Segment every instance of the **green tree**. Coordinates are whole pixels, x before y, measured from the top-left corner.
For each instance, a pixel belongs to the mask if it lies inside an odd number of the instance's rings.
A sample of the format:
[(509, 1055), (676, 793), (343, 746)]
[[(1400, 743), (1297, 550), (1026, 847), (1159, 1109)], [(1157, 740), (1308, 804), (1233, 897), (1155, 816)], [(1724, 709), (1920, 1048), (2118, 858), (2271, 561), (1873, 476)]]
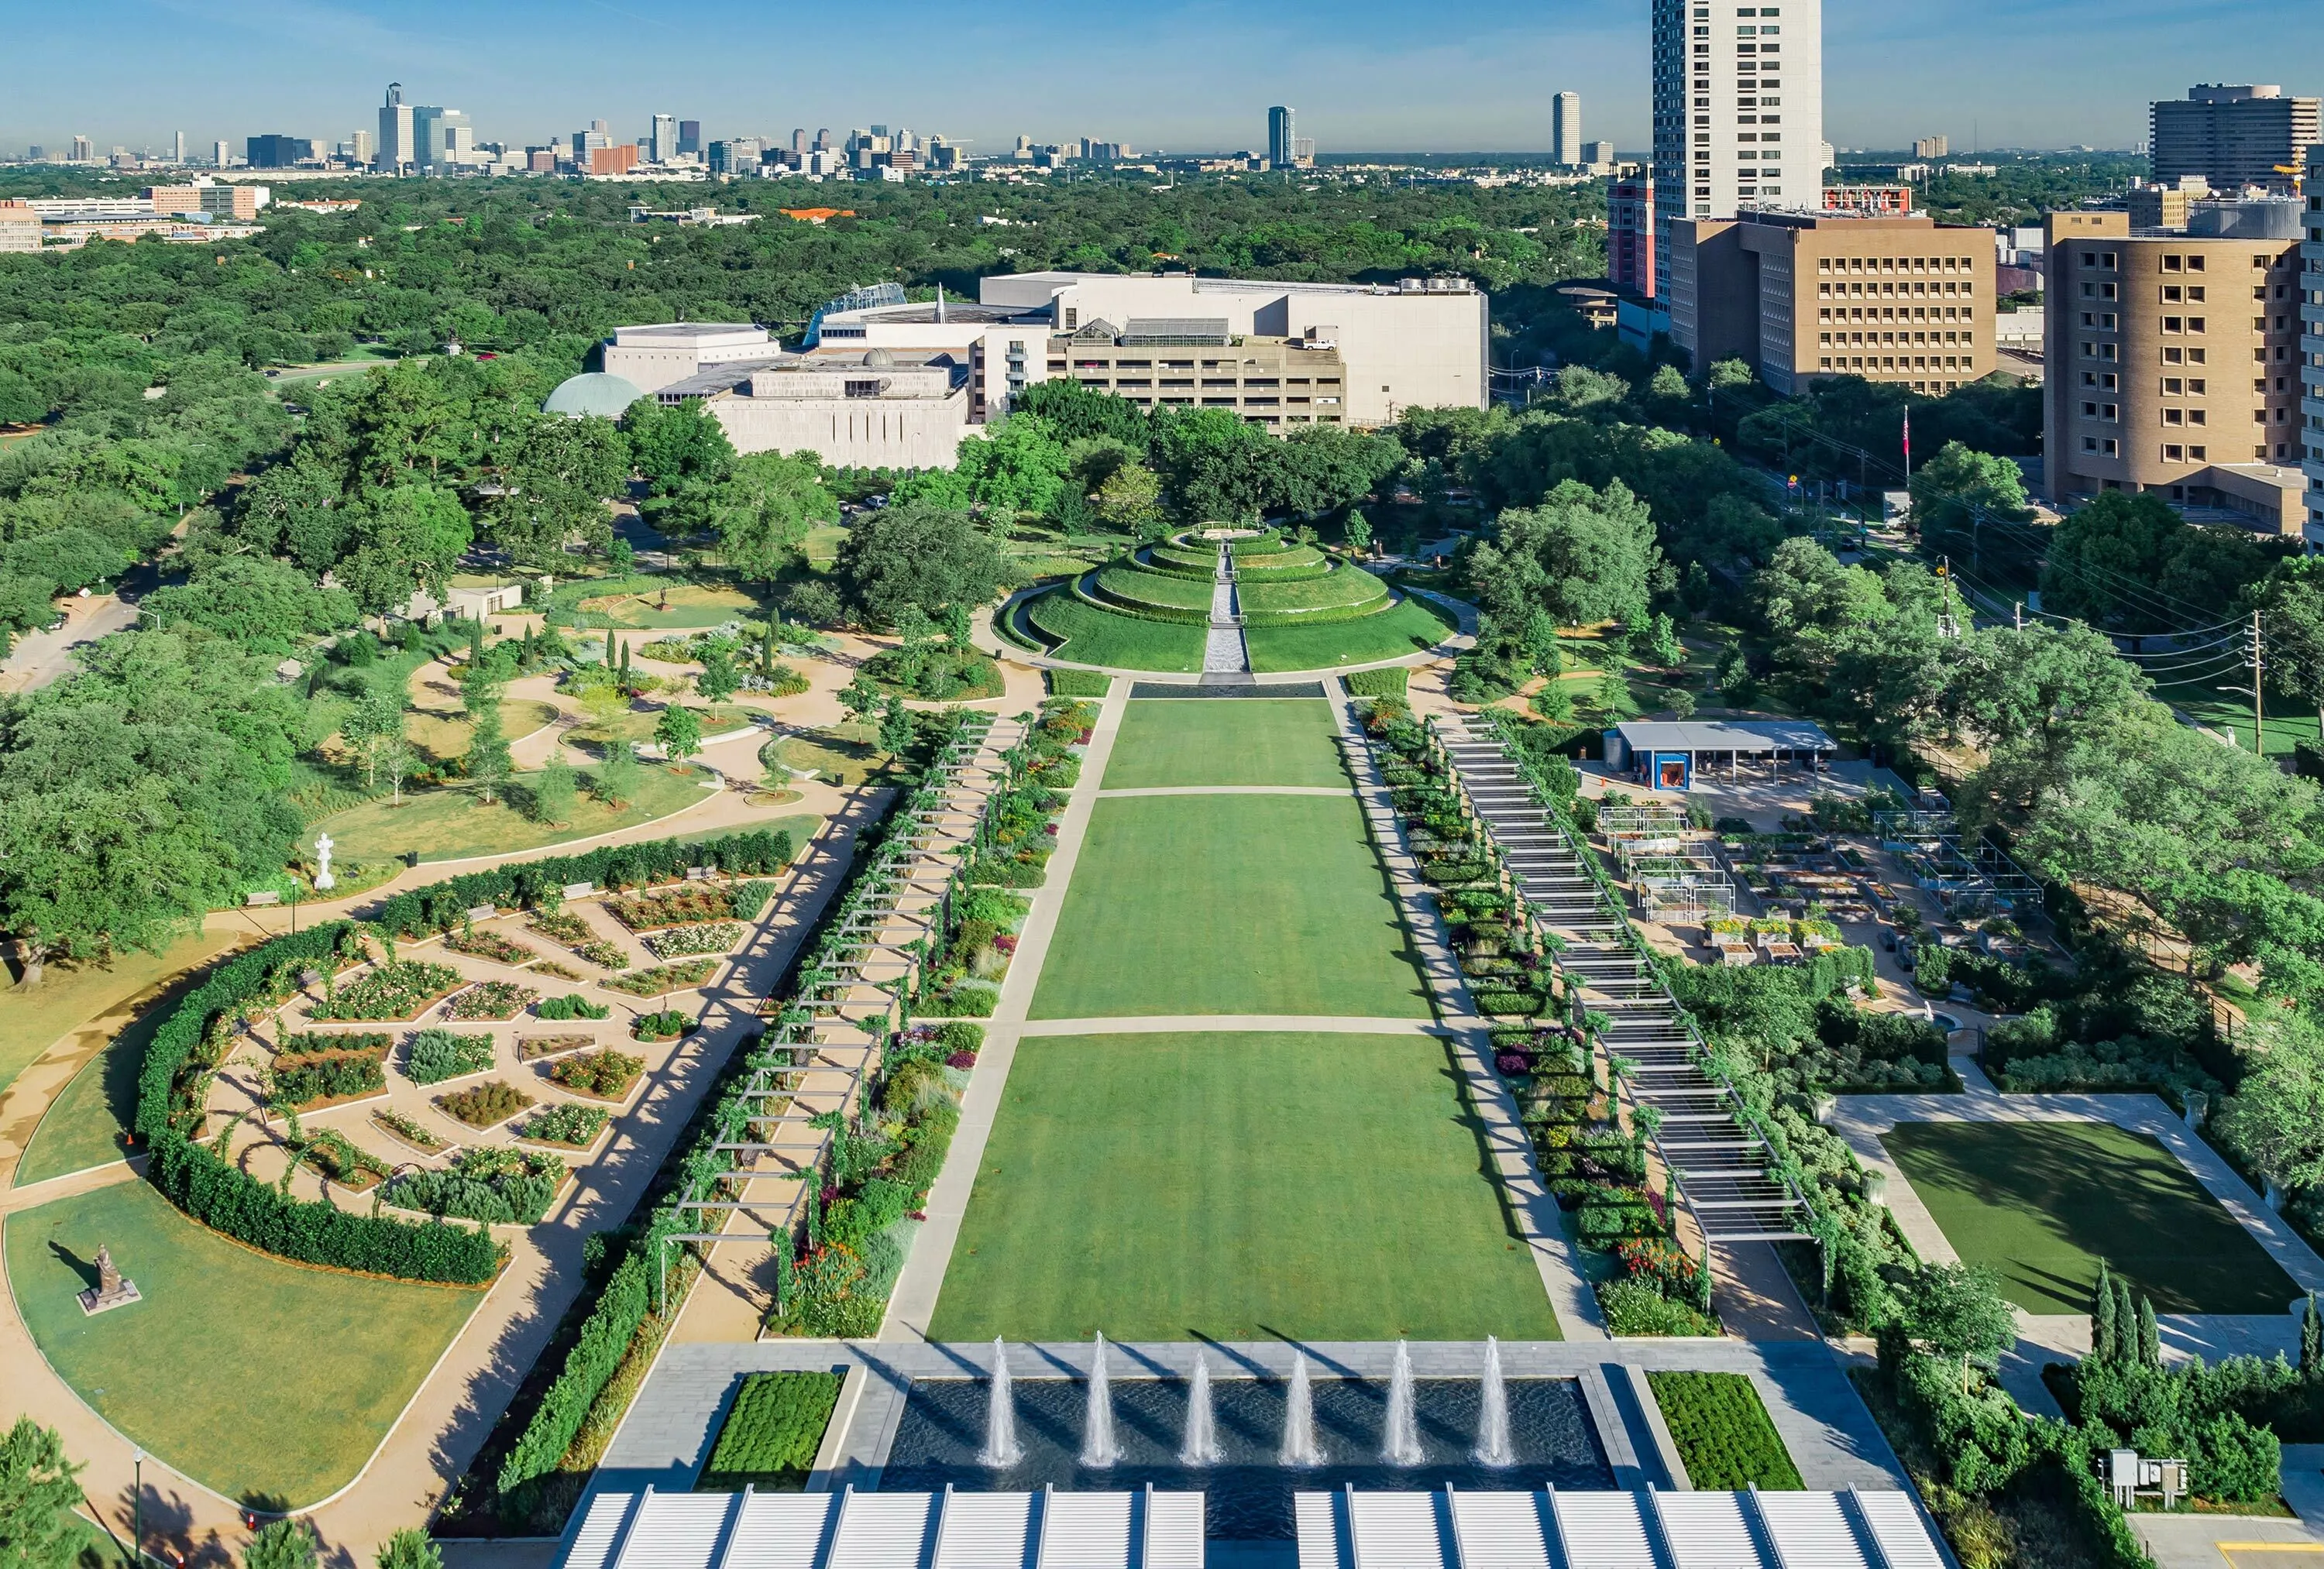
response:
[(891, 507), (859, 517), (840, 546), (832, 574), (872, 624), (889, 627), (908, 604), (932, 617), (948, 604), (979, 605), (993, 598), (1004, 577), (1004, 563), (998, 545), (964, 514), (908, 505)]
[(696, 753), (700, 749), (701, 729), (699, 719), (695, 711), (673, 702), (662, 711), (657, 722), (655, 736), (668, 759), (673, 762), (682, 761)]
[(2000, 1293), (1998, 1278), (1988, 1269), (1955, 1264), (1921, 1266), (1908, 1281), (1903, 1302), (1903, 1326), (1907, 1335), (1934, 1356), (1959, 1363), (1961, 1392), (1969, 1392), (1974, 1367), (1997, 1368), (2000, 1357), (2016, 1342), (2016, 1325), (2013, 1310)]
[(732, 443), (718, 419), (704, 411), (699, 399), (687, 399), (666, 408), (649, 397), (632, 404), (622, 419), (632, 459), (658, 495), (669, 496), (690, 485), (716, 483), (726, 477), (737, 459)]
[(1010, 411), (1012, 420), (1038, 420), (1057, 442), (1069, 444), (1090, 438), (1102, 438), (1142, 451), (1147, 438), (1147, 415), (1127, 399), (1063, 377), (1034, 383), (1011, 395)]
[(375, 1559), (375, 1569), (443, 1569), (441, 1552), (424, 1529), (407, 1526), (395, 1530), (380, 1549)]
[(365, 611), (377, 614), (401, 603), (420, 588), (439, 595), (451, 571), (473, 541), (473, 527), (466, 510), (451, 491), (413, 483), (374, 493), (355, 523), (353, 552), (342, 564), (339, 576)]
[(403, 735), (404, 713), (402, 703), (390, 692), (367, 691), (356, 699), (340, 725), (340, 737), (365, 767), (368, 785), (375, 788), (378, 769), (390, 739)]
[(2273, 1016), (2258, 1020), (2247, 1059), (2252, 1068), (2236, 1091), (2222, 1101), (2213, 1118), (2218, 1135), (2268, 1181), (2285, 1192), (2324, 1186), (2324, 1036), (2301, 1014), (2269, 1009)]
[(2007, 525), (2022, 525), (2029, 518), (2020, 467), (2010, 459), (1974, 449), (1958, 441), (1949, 441), (1925, 463), (1915, 471), (1910, 482), (1914, 519), (1927, 551), (1960, 556), (1972, 573), (1981, 570), (1996, 528)]
[(880, 708), (882, 694), (866, 673), (859, 670), (850, 683), (838, 693), (837, 697), (842, 708), (859, 724)]
[(70, 593), (117, 577), (130, 564), (132, 556), (118, 545), (88, 528), (69, 526), (19, 538), (0, 550), (0, 568), (13, 574), (41, 580), (53, 584), (56, 592)]
[(1153, 416), (1151, 449), (1154, 466), (1181, 519), (1187, 523), (1238, 523), (1256, 520), (1268, 500), (1276, 469), (1275, 439), (1225, 408), (1164, 408)]
[(914, 737), (911, 718), (901, 698), (890, 698), (883, 712), (879, 731), (879, 743), (882, 750), (892, 757), (900, 757), (910, 748)]
[(1120, 465), (1097, 483), (1093, 503), (1099, 517), (1112, 528), (1143, 538), (1159, 519), (1160, 481), (1153, 470), (1138, 462)]
[(318, 1546), (312, 1528), (302, 1519), (285, 1519), (270, 1521), (254, 1536), (243, 1555), (244, 1569), (318, 1569)]
[(512, 773), (512, 762), (497, 701), (484, 704), (472, 716), (470, 739), (464, 758), (466, 775), (476, 785), (481, 801), (493, 803)]
[(781, 572), (803, 560), (803, 545), (816, 522), (836, 523), (840, 515), (837, 500), (824, 485), (821, 463), (807, 452), (788, 456), (770, 451), (735, 458), (728, 476), (716, 486), (709, 503), (710, 524), (718, 536), (725, 564), (745, 576), (770, 583)]
[(2144, 607), (2189, 525), (2158, 496), (2107, 490), (2068, 515), (2053, 531), (2040, 579), (2044, 607), (2058, 614), (2083, 619), (2099, 625), (2153, 626), (2155, 612)]
[(634, 799), (642, 783), (642, 772), (629, 742), (618, 739), (606, 743), (601, 760), (591, 776), (591, 793), (605, 804), (619, 809)]
[(1491, 538), (1475, 546), (1467, 570), (1481, 607), (1507, 626), (1519, 626), (1536, 608), (1546, 610), (1561, 625), (1590, 625), (1612, 619), (1633, 627), (1644, 623), (1662, 562), (1651, 518), (1627, 486), (1615, 480), (1601, 493), (1571, 479), (1552, 489), (1540, 507), (1503, 510)]
[(704, 649), (701, 657), (702, 670), (696, 679), (696, 685), (701, 695), (713, 703), (722, 702), (737, 690), (740, 679), (732, 656), (721, 647), (714, 645)]
[(2304, 1381), (2312, 1384), (2324, 1381), (2324, 1310), (2319, 1310), (2316, 1292), (2310, 1291), (2306, 1296), (2301, 1326), (2299, 1368)]
[(156, 627), (191, 625), (229, 638), (249, 649), (280, 656), (292, 651), (302, 635), (334, 632), (355, 625), (359, 616), (355, 600), (342, 588), (320, 589), (290, 564), (267, 556), (234, 555), (198, 565), (186, 583), (161, 588), (143, 601), (143, 610)]
[(1040, 421), (1010, 419), (986, 427), (982, 438), (964, 438), (959, 445), (956, 464), (977, 508), (1010, 522), (1019, 515), (1045, 513), (1052, 507), (1063, 484), (1068, 461), (1065, 448)]
[(2254, 586), (2246, 597), (2246, 608), (2261, 611), (2264, 662), (2270, 686), (2282, 695), (2314, 709), (2324, 727), (2324, 557), (2301, 556), (2277, 564), (2266, 580)]
[(2094, 1294), (2091, 1360), (2100, 1364), (2112, 1363), (2119, 1355), (2121, 1341), (2119, 1319), (2111, 1277), (2106, 1262), (2102, 1258)]
[(576, 775), (558, 748), (530, 782), (530, 802), (534, 818), (551, 824), (561, 824), (570, 820), (576, 800)]
[(1806, 537), (1793, 537), (1776, 547), (1767, 565), (1753, 575), (1751, 587), (1761, 618), (1770, 633), (1782, 639), (1810, 632), (1829, 633), (1883, 620), (1892, 610), (1878, 575), (1861, 566), (1843, 566), (1825, 547)]
[(607, 501), (622, 492), (631, 462), (627, 440), (617, 426), (604, 418), (544, 416), (530, 422), (515, 439), (484, 519), (493, 542), (521, 564), (543, 567), (560, 564), (571, 546), (599, 553), (612, 544), (612, 516)]
[(1343, 527), (1344, 537), (1350, 549), (1360, 555), (1370, 553), (1373, 539), (1373, 529), (1362, 511), (1351, 509)]
[(74, 1511), (82, 1495), (77, 1477), (80, 1468), (69, 1463), (56, 1431), (35, 1424), (29, 1416), (20, 1416), (0, 1443), (0, 1569), (70, 1569), (76, 1561), (80, 1526)]

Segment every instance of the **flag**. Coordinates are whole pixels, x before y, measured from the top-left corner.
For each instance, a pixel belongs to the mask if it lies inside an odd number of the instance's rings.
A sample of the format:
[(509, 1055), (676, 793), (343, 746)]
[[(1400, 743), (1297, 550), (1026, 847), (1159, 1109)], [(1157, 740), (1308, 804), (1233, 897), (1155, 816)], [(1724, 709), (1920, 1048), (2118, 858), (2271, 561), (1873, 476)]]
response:
[(1910, 426), (1909, 407), (1904, 413), (1902, 440), (1904, 463), (1909, 466), (1911, 454), (1910, 440)]

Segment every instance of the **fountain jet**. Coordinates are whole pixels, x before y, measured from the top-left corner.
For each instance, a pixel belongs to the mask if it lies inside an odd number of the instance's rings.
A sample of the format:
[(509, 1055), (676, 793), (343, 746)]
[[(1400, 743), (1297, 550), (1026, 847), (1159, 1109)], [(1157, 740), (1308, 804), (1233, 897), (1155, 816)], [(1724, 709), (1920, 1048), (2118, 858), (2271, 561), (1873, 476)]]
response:
[(1210, 1375), (1204, 1353), (1199, 1348), (1189, 1387), (1189, 1401), (1184, 1438), (1179, 1457), (1182, 1464), (1199, 1467), (1217, 1463), (1223, 1456), (1216, 1434)]
[(1308, 1468), (1322, 1465), (1325, 1460), (1315, 1433), (1309, 1372), (1304, 1353), (1295, 1351), (1295, 1359), (1287, 1390), (1284, 1430), (1278, 1462), (1285, 1466)]
[(1486, 1467), (1503, 1468), (1515, 1464), (1505, 1381), (1497, 1339), (1489, 1335), (1486, 1344), (1486, 1356), (1480, 1385), (1480, 1420), (1474, 1458)]
[(1119, 1458), (1119, 1446), (1116, 1440), (1103, 1336), (1101, 1333), (1094, 1336), (1080, 1464), (1096, 1469), (1110, 1468)]
[(1412, 1368), (1406, 1343), (1399, 1339), (1394, 1358), (1387, 1413), (1382, 1457), (1388, 1463), (1404, 1468), (1420, 1464), (1425, 1457), (1416, 1428)]
[(1017, 1463), (1023, 1458), (1023, 1451), (1016, 1437), (1012, 1389), (1003, 1341), (997, 1335), (992, 1344), (992, 1368), (990, 1389), (985, 1446), (980, 1457), (982, 1465), (1002, 1470)]

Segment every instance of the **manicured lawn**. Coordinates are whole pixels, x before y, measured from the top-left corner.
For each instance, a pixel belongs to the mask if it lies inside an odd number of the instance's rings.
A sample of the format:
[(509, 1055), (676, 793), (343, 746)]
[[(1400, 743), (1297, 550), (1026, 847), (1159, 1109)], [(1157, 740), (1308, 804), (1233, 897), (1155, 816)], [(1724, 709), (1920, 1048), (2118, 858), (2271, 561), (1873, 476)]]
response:
[[(594, 744), (600, 751), (607, 741), (625, 740), (636, 746), (652, 743), (662, 715), (661, 707), (619, 713), (605, 720), (577, 726), (571, 733), (573, 740)], [(744, 704), (704, 705), (684, 704), (693, 710), (706, 741), (752, 725), (759, 711)]]
[(1206, 633), (1203, 626), (1154, 621), (1107, 612), (1080, 601), (1061, 588), (1030, 601), (1023, 612), (1052, 642), (1051, 653), (1063, 659), (1117, 668), (1190, 673), (1201, 670)]
[(725, 586), (678, 584), (649, 594), (604, 596), (580, 601), (580, 608), (593, 617), (592, 625), (604, 625), (607, 619), (620, 629), (643, 629), (695, 630), (719, 626), (733, 619), (765, 619), (769, 610), (755, 595)]
[(77, 1072), (45, 1111), (20, 1162), (13, 1185), (20, 1187), (124, 1158), (125, 1138), (134, 1119), (139, 1071), (153, 1033), (206, 968), (182, 978), (144, 1006), (138, 1015)]
[(235, 931), (223, 930), (196, 933), (176, 940), (157, 956), (131, 951), (117, 954), (107, 967), (90, 961), (49, 964), (38, 986), (20, 986), (14, 967), (0, 968), (0, 1091), (5, 1091), (19, 1074), (66, 1034), (113, 1012), (240, 940)]
[(1333, 741), (1334, 730), (1328, 704), (1314, 699), (1186, 699), (1137, 700), (1130, 702), (1102, 784), (1106, 790), (1194, 785), (1281, 785), (1348, 787), (1349, 782)]
[[(438, 761), (466, 756), (474, 729), (471, 721), (458, 710), (423, 709), (406, 714), (405, 733), (414, 745)], [(534, 700), (507, 700), (499, 704), (503, 737), (512, 741), (523, 738), (555, 721), (558, 711), (550, 703)]]
[(1252, 627), (1246, 629), (1246, 641), (1254, 672), (1276, 672), (1316, 669), (1394, 658), (1430, 648), (1452, 635), (1453, 628), (1422, 601), (1409, 597), (1391, 609), (1354, 619), (1309, 627)]
[(2157, 1141), (2106, 1124), (2069, 1123), (1902, 1124), (1882, 1137), (1884, 1144), (1964, 1262), (1995, 1269), (2008, 1299), (2037, 1314), (2089, 1312), (2100, 1259), (2163, 1312), (2282, 1314), (2297, 1292), (2293, 1281)]
[[(16, 1303), (36, 1343), (55, 1370), (114, 1427), (187, 1474), (234, 1498), (262, 1494), (292, 1507), (316, 1502), (355, 1476), (484, 1293), (382, 1280), (290, 1265), (219, 1238), (186, 1220), (148, 1185), (133, 1179), (10, 1216), (5, 1226), (5, 1256)], [(82, 1315), (74, 1295), (97, 1277), (92, 1261), (101, 1243), (145, 1295), (142, 1302), (91, 1318)]]
[[(351, 859), (377, 859), (417, 849), (423, 862), (520, 851), (601, 834), (660, 818), (706, 798), (703, 774), (690, 766), (677, 774), (655, 763), (643, 767), (635, 797), (619, 812), (582, 792), (567, 822), (560, 826), (534, 821), (505, 799), (484, 805), (468, 786), (453, 786), (407, 795), (400, 807), (384, 796), (334, 815), (317, 825), (334, 838), (338, 854)], [(512, 781), (521, 799), (530, 776), (520, 774)]]
[(875, 779), (884, 779), (895, 773), (892, 759), (876, 746), (877, 727), (852, 720), (816, 730), (798, 733), (778, 739), (766, 756), (768, 775), (779, 783), (788, 783), (789, 769), (812, 770), (816, 778), (852, 789)]
[(1030, 1010), (1036, 1019), (1159, 1014), (1254, 1014), (1425, 1018), (1430, 1008), (1352, 794), (1346, 797), (1250, 795), (1132, 797), (1098, 800)]
[(1019, 1044), (931, 1328), (937, 1340), (1078, 1339), (1098, 1331), (1120, 1339), (1477, 1339), (1557, 1337), (1559, 1329), (1530, 1257), (1510, 1232), (1442, 1043), (1430, 1038), (1313, 1034), (1185, 1033), (1025, 1039)]

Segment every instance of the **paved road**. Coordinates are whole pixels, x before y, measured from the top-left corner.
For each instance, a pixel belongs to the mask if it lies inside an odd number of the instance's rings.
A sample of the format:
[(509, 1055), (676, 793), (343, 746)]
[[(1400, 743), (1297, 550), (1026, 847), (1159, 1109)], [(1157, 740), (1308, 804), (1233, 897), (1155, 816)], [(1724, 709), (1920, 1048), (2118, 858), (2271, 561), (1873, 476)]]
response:
[(44, 687), (75, 669), (72, 650), (135, 624), (138, 614), (134, 603), (115, 594), (70, 601), (70, 618), (63, 629), (25, 634), (0, 665), (0, 691), (30, 692)]

